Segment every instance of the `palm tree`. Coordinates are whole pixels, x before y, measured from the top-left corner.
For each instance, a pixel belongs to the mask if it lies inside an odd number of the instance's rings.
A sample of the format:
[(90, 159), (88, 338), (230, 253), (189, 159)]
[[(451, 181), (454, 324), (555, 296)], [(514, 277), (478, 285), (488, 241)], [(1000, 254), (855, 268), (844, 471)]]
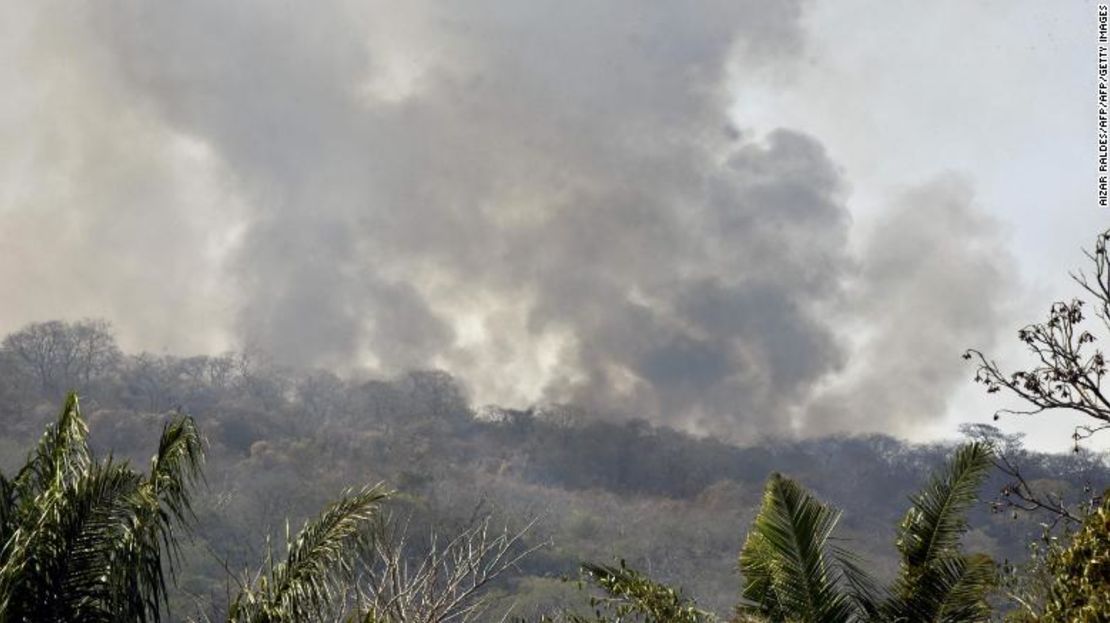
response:
[[(165, 425), (148, 475), (110, 457), (97, 462), (87, 444), (88, 432), (76, 394), (70, 393), (55, 424), (50, 425), (26, 463), (11, 480), (0, 473), (0, 623), (26, 623), (42, 621), (159, 622), (167, 604), (167, 571), (172, 577), (178, 560), (179, 528), (189, 528), (194, 518), (189, 496), (201, 475), (204, 444), (192, 418), (178, 415)], [(230, 608), (229, 623), (273, 623), (324, 619), (343, 606), (342, 592), (357, 559), (352, 550), (386, 492), (377, 486), (344, 494), (291, 539), (287, 528), (285, 560), (277, 562), (271, 551), (263, 572), (245, 584)]]
[(191, 417), (177, 416), (165, 425), (148, 475), (137, 472), (127, 463), (108, 458), (97, 462), (87, 446), (87, 427), (81, 416), (78, 396), (70, 393), (55, 424), (50, 426), (20, 471), (11, 480), (0, 473), (0, 623), (39, 621), (159, 621), (167, 596), (166, 571), (173, 572), (177, 551), (177, 527), (187, 527), (192, 519), (190, 492), (201, 475), (204, 445)]
[(813, 623), (837, 623), (853, 621), (886, 621), (906, 623), (984, 621), (990, 616), (985, 596), (994, 578), (994, 565), (986, 555), (964, 556), (958, 540), (966, 530), (964, 515), (976, 499), (976, 493), (991, 467), (991, 448), (982, 442), (960, 446), (950, 460), (911, 501), (911, 507), (899, 527), (897, 545), (901, 558), (900, 574), (891, 588), (882, 590), (859, 568), (856, 557), (831, 541), (840, 513), (817, 500), (795, 482), (775, 473), (765, 488), (763, 504), (740, 554), (739, 565), (744, 577), (742, 596), (747, 602), (738, 607), (738, 615), (765, 617), (771, 620)]

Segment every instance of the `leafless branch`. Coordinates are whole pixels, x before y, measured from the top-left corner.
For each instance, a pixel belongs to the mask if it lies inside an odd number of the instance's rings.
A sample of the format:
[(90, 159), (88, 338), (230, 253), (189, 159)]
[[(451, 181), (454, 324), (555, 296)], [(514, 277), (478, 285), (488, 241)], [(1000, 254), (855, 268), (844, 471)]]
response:
[(492, 529), (491, 515), (485, 515), (472, 520), (471, 525), (453, 538), (446, 539), (433, 532), (424, 551), (414, 556), (410, 545), (408, 521), (399, 522), (387, 517), (378, 524), (369, 547), (367, 564), (359, 580), (358, 601), (363, 604), (360, 616), (364, 622), (414, 623), (467, 622), (478, 620), (488, 609), (490, 601), (484, 590), (505, 571), (515, 568), (522, 560), (548, 544), (526, 545), (522, 540), (535, 524), (535, 519), (517, 531)]
[[(1001, 409), (995, 413), (994, 420), (1011, 415), (1046, 416), (1054, 412), (1072, 412), (1084, 415), (1089, 421), (1072, 427), (1073, 451), (1080, 452), (1080, 442), (1110, 428), (1110, 397), (1103, 383), (1108, 373), (1106, 357), (1095, 345), (1097, 337), (1084, 327), (1086, 301), (1074, 299), (1069, 302), (1056, 302), (1051, 306), (1047, 320), (1021, 328), (1017, 334), (1034, 358), (1033, 366), (1007, 373), (993, 360), (974, 348), (965, 352), (964, 358), (976, 363), (975, 381), (984, 385), (988, 393), (1007, 392), (1021, 399), (1027, 406), (1022, 409)], [(1055, 519), (1046, 527), (1050, 530), (1060, 522), (1078, 523), (1082, 513), (1069, 506), (1057, 494), (1035, 490), (1010, 458), (1004, 452), (995, 463), (1011, 480), (1001, 491), (994, 510), (1046, 511)], [(1102, 328), (1110, 335), (1110, 230), (1098, 236), (1093, 252), (1084, 251), (1094, 267), (1093, 275), (1080, 271), (1070, 275), (1092, 299), (1095, 315), (1102, 320)]]
[(1082, 523), (1082, 518), (1068, 506), (1060, 496), (1050, 491), (1041, 492), (1032, 487), (1016, 464), (1006, 454), (999, 454), (994, 463), (998, 469), (1012, 479), (1010, 483), (1004, 485), (997, 500), (992, 503), (992, 510), (999, 512), (1010, 510), (1021, 510), (1030, 512), (1041, 511), (1047, 512), (1052, 519), (1050, 523), (1046, 524), (1046, 528), (1051, 531), (1062, 521), (1069, 524), (1078, 525)]
[[(1095, 420), (1094, 424), (1076, 426), (1072, 435), (1077, 450), (1080, 441), (1110, 427), (1110, 399), (1102, 385), (1107, 375), (1107, 363), (1103, 352), (1094, 346), (1097, 339), (1094, 334), (1083, 328), (1085, 300), (1074, 299), (1069, 302), (1057, 302), (1052, 304), (1047, 321), (1029, 325), (1019, 330), (1018, 337), (1035, 357), (1036, 363), (1028, 369), (1005, 373), (998, 364), (976, 349), (968, 350), (963, 358), (976, 361), (977, 367), (974, 380), (986, 386), (988, 393), (995, 393), (1005, 389), (1028, 404), (1028, 409), (1001, 409), (995, 415), (996, 420), (1005, 415), (1036, 415), (1058, 410), (1077, 412)], [(1087, 253), (1095, 265), (1094, 277), (1081, 272), (1072, 276), (1096, 301), (1096, 315), (1102, 319), (1105, 328), (1110, 332), (1110, 256), (1107, 249), (1110, 232), (1099, 235), (1094, 253)]]

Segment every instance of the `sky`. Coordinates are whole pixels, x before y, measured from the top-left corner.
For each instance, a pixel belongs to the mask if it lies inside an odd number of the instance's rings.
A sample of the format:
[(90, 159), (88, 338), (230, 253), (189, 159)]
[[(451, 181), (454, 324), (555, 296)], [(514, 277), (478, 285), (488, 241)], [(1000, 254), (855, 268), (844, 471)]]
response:
[[(355, 378), (434, 366), (460, 378), (477, 404), (577, 403), (602, 417), (636, 417), (745, 443), (763, 436), (882, 432), (921, 441), (953, 436), (959, 422), (986, 421), (1001, 404), (980, 394), (960, 353), (974, 346), (1020, 365), (1016, 328), (1042, 317), (1050, 301), (1077, 293), (1066, 278), (1107, 220), (1095, 203), (1095, 5), (1091, 2), (730, 0), (689, 3), (566, 0), (382, 1), (295, 3), (203, 1), (161, 7), (127, 0), (82, 4), (8, 1), (0, 11), (0, 219), (0, 333), (43, 319), (105, 318), (112, 323), (125, 349), (177, 355), (254, 348), (284, 365), (328, 368)], [(1002, 422), (1045, 450), (1068, 448), (1067, 421)]]

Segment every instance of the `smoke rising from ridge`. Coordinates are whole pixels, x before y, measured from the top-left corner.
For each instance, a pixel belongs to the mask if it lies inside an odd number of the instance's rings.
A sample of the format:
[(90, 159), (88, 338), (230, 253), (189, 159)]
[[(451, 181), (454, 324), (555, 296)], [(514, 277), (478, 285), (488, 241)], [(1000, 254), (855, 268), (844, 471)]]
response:
[[(758, 433), (859, 430), (878, 427), (878, 415), (845, 398), (814, 406), (817, 397), (880, 385), (895, 405), (952, 386), (948, 375), (917, 379), (924, 387), (903, 396), (879, 374), (883, 359), (949, 356), (883, 328), (883, 323), (974, 314), (983, 321), (954, 336), (965, 341), (992, 324), (994, 287), (999, 244), (990, 229), (962, 227), (975, 219), (972, 202), (942, 199), (941, 219), (917, 223), (909, 213), (857, 258), (849, 249), (848, 181), (817, 139), (785, 128), (757, 138), (734, 128), (728, 111), (748, 72), (778, 71), (796, 61), (804, 45), (802, 2), (710, 2), (694, 10), (670, 3), (620, 2), (333, 3), (291, 4), (201, 2), (158, 7), (120, 0), (96, 11), (46, 3), (5, 9), (34, 32), (3, 44), (13, 51), (5, 77), (23, 95), (5, 111), (3, 131), (25, 137), (1, 158), (3, 181), (20, 180), (0, 206), (0, 242), (15, 259), (0, 278), (27, 293), (27, 316), (104, 315), (143, 348), (211, 348), (218, 344), (256, 344), (282, 363), (390, 373), (413, 367), (440, 367), (463, 378), (481, 400), (577, 402), (596, 411), (635, 415), (735, 438)], [(959, 274), (963, 301), (923, 308), (907, 300), (935, 301), (950, 285), (947, 270), (916, 281), (941, 255), (915, 253), (902, 244), (908, 227), (915, 244), (975, 248), (976, 265)], [(854, 359), (829, 317), (873, 319), (883, 336)], [(926, 416), (916, 411), (900, 420), (906, 431)], [(912, 214), (929, 213), (932, 203), (920, 200)]]

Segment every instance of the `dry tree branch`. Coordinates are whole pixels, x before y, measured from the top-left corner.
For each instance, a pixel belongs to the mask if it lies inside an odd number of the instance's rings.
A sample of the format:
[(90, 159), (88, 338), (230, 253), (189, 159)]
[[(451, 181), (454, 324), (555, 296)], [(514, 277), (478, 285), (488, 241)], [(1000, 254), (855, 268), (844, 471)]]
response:
[(366, 564), (360, 575), (357, 600), (364, 604), (360, 619), (368, 622), (413, 623), (468, 622), (478, 620), (489, 608), (491, 600), (484, 592), (493, 581), (548, 543), (526, 544), (524, 538), (537, 522), (535, 518), (519, 530), (493, 529), (492, 517), (486, 514), (471, 521), (470, 526), (452, 538), (445, 539), (433, 531), (424, 550), (415, 552), (409, 542), (409, 520), (400, 522), (387, 517), (377, 523), (367, 554)]
[[(1086, 301), (1074, 299), (1069, 302), (1053, 302), (1046, 321), (1028, 325), (1018, 331), (1018, 337), (1034, 357), (1034, 363), (1026, 369), (1004, 372), (998, 364), (978, 350), (970, 349), (962, 356), (967, 360), (974, 360), (976, 367), (974, 381), (985, 386), (988, 393), (1004, 391), (1022, 400), (1028, 406), (1020, 409), (999, 409), (994, 415), (995, 420), (1012, 415), (1046, 415), (1053, 412), (1072, 412), (1085, 416), (1089, 422), (1074, 426), (1072, 431), (1073, 449), (1078, 454), (1081, 442), (1110, 427), (1110, 393), (1103, 385), (1108, 373), (1106, 356), (1096, 345), (1097, 337), (1084, 327)], [(1078, 522), (1078, 516), (1057, 495), (1036, 492), (1012, 460), (1004, 456), (995, 463), (1001, 471), (1012, 479), (1002, 490), (998, 508), (1048, 512), (1054, 515), (1053, 528), (1059, 521)], [(1097, 237), (1093, 252), (1084, 252), (1094, 266), (1093, 275), (1080, 271), (1071, 274), (1072, 279), (1091, 297), (1096, 316), (1101, 319), (1103, 328), (1110, 333), (1110, 232), (1106, 230)]]

